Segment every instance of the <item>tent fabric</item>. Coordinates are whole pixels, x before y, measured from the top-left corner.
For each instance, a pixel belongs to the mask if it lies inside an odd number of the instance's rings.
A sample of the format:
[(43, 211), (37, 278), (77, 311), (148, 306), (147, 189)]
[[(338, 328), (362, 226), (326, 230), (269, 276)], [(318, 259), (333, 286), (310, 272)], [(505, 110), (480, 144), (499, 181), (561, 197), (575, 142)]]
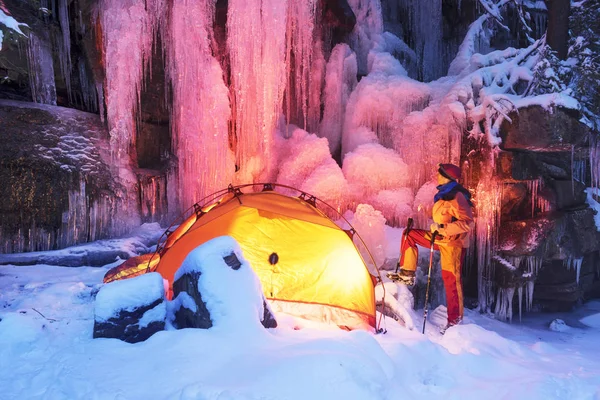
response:
[(313, 205), (299, 198), (286, 196), (273, 191), (264, 192), (240, 194), (222, 199), (208, 211), (189, 217), (169, 236), (157, 262), (152, 269), (159, 273), (172, 284), (175, 273), (189, 253), (203, 243), (218, 236), (229, 235), (239, 243), (245, 256), (261, 281), (265, 297), (270, 300), (275, 309), (309, 319), (324, 321), (351, 328), (375, 327), (375, 310), (374, 289), (371, 277), (364, 262), (349, 235)]
[(154, 253), (150, 253), (130, 258), (123, 263), (107, 272), (104, 278), (104, 283), (107, 283), (118, 280), (132, 278), (143, 274), (150, 270), (153, 270), (160, 261), (160, 256)]

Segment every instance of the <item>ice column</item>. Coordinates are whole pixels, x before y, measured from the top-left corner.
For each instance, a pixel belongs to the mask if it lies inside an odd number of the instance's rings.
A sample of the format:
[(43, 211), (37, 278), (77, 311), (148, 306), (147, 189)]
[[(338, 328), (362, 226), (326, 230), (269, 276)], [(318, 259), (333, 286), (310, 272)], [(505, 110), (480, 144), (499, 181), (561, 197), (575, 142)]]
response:
[(37, 103), (56, 105), (56, 91), (54, 75), (54, 70), (52, 56), (52, 50), (49, 41), (47, 37), (39, 37), (32, 30), (29, 35), (29, 41), (27, 49), (27, 55), (30, 85), (32, 94), (32, 100)]
[(338, 44), (333, 49), (326, 67), (326, 76), (324, 94), (324, 114), (319, 131), (321, 136), (327, 138), (329, 143), (329, 147), (332, 154), (339, 153), (341, 146), (341, 140), (346, 106), (351, 93), (357, 84), (357, 65), (356, 56), (347, 44)]
[(314, 100), (311, 96), (311, 89), (317, 89), (319, 93), (324, 71), (319, 70), (322, 55), (319, 47), (320, 41), (316, 41), (316, 0), (306, 0), (304, 1), (293, 1), (288, 4), (287, 37), (286, 51), (288, 83), (286, 91), (286, 109), (289, 122), (297, 124), (307, 131), (315, 131), (320, 118), (320, 98), (316, 98), (318, 104), (311, 104)]
[(70, 36), (69, 17), (67, 0), (58, 0), (58, 8), (59, 20), (62, 36), (60, 41), (58, 41), (59, 53), (60, 54), (59, 61), (61, 73), (64, 79), (68, 95), (69, 102), (72, 100), (71, 81), (71, 71), (72, 67), (71, 62), (71, 49)]
[(231, 114), (227, 88), (223, 79), (223, 72), (219, 63), (212, 55), (211, 48), (212, 26), (214, 18), (214, 2), (210, 0), (174, 0), (171, 9), (168, 47), (167, 67), (173, 89), (172, 136), (173, 149), (178, 161), (179, 203), (184, 209), (192, 205), (201, 198), (228, 185), (231, 181), (235, 169), (233, 153), (229, 146), (228, 126)]
[(350, 46), (357, 53), (358, 67), (358, 73), (365, 76), (368, 72), (368, 58), (369, 52), (373, 47), (373, 43), (383, 31), (383, 22), (381, 4), (380, 0), (349, 0), (348, 2), (356, 16), (357, 21), (353, 31), (350, 37)]

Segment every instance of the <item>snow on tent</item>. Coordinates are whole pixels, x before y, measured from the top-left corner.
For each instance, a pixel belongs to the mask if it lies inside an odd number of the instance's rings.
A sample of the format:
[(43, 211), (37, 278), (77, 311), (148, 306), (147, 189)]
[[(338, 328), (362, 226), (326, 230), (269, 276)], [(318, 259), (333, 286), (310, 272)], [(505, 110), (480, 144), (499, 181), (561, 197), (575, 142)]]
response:
[(172, 285), (174, 275), (186, 257), (193, 249), (215, 237), (228, 235), (236, 239), (262, 284), (265, 297), (269, 300), (274, 310), (308, 319), (326, 322), (353, 329), (375, 327), (374, 277), (370, 274), (351, 237), (356, 232), (343, 230), (316, 207), (317, 198), (299, 191), (300, 196), (293, 197), (274, 191), (275, 186), (289, 192), (297, 189), (275, 184), (265, 184), (262, 191), (244, 193), (241, 189), (257, 185), (231, 186), (206, 198), (192, 207), (181, 217), (182, 221), (174, 231), (167, 230), (160, 241), (155, 253), (134, 257), (107, 272), (104, 282), (127, 278), (153, 271), (159, 272)]

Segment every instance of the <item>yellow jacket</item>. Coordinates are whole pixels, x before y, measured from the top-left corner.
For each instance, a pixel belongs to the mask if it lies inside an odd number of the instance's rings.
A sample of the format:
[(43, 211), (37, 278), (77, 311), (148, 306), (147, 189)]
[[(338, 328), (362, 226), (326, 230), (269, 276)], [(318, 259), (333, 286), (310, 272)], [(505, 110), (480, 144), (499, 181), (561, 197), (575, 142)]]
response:
[(453, 200), (445, 200), (441, 199), (434, 203), (432, 210), (433, 221), (442, 226), (438, 229), (438, 233), (444, 237), (439, 242), (446, 245), (465, 248), (469, 247), (470, 239), (470, 233), (474, 226), (474, 220), (471, 206), (465, 197), (461, 192), (457, 192)]

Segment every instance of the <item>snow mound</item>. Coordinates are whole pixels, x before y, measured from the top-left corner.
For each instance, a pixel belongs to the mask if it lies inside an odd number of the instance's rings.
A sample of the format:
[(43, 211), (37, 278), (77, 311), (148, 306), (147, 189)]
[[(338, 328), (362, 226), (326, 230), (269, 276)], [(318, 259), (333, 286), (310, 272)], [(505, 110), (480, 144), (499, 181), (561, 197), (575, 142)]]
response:
[(549, 328), (551, 331), (558, 332), (566, 332), (568, 331), (572, 328), (566, 324), (566, 322), (560, 319), (555, 319), (549, 324)]
[(600, 329), (600, 313), (592, 315), (591, 315), (581, 319), (580, 321), (584, 324), (593, 328)]

